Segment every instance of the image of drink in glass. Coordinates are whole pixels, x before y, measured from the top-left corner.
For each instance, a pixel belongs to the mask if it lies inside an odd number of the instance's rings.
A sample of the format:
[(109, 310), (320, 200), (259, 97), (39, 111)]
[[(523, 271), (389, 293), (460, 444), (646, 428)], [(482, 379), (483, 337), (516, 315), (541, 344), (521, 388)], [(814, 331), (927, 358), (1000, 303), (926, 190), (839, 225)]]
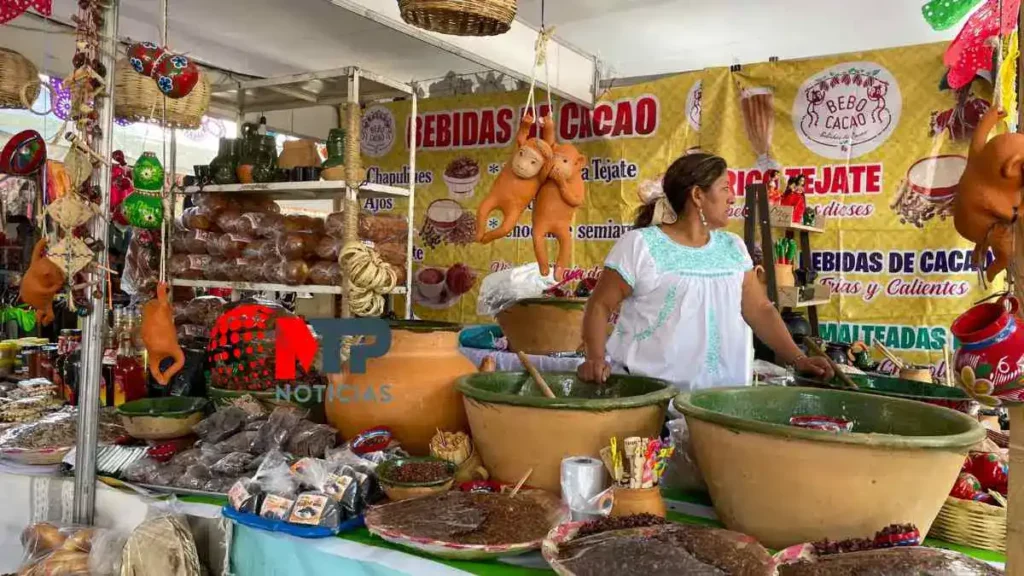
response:
[(770, 152), (775, 121), (774, 108), (774, 96), (772, 88), (758, 87), (744, 89), (741, 95), (741, 107), (744, 126), (748, 138), (753, 150), (757, 155), (757, 168), (764, 170), (780, 167), (771, 157)]

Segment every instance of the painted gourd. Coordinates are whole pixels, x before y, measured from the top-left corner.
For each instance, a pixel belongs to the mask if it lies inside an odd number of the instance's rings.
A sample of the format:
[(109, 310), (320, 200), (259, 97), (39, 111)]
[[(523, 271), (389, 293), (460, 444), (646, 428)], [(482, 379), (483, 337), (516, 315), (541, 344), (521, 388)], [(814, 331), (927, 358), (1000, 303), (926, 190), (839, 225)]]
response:
[(163, 94), (172, 99), (180, 99), (190, 94), (198, 82), (200, 73), (197, 66), (187, 57), (166, 52), (163, 57), (156, 62), (151, 75), (157, 83), (158, 87)]
[(162, 191), (164, 183), (164, 168), (154, 153), (150, 152), (145, 152), (138, 160), (133, 169), (133, 185), (136, 190), (151, 191)]
[(127, 53), (129, 62), (133, 69), (140, 74), (147, 76), (151, 75), (157, 61), (166, 53), (166, 50), (150, 42), (134, 43), (130, 46)]
[(128, 196), (120, 206), (120, 211), (128, 224), (137, 228), (148, 229), (160, 229), (163, 219), (163, 208), (161, 198), (157, 195), (140, 191), (135, 191)]
[(13, 136), (7, 143), (0, 154), (0, 173), (18, 176), (29, 176), (39, 171), (46, 161), (46, 149), (45, 142), (37, 131), (31, 130), (25, 130)]

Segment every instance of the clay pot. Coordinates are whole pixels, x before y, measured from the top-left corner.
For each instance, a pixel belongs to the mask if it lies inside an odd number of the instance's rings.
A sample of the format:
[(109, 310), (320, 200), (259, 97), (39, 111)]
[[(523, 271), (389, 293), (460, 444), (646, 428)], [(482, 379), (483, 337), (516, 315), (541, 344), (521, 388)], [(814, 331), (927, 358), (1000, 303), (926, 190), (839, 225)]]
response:
[(537, 355), (546, 355), (565, 352), (574, 352), (582, 348), (582, 323), (586, 300), (573, 298), (536, 298), (522, 300), (497, 315), (497, 321), (507, 339), (511, 351)]
[(230, 138), (221, 138), (219, 142), (219, 149), (218, 154), (211, 162), (209, 168), (211, 177), (214, 184), (219, 185), (228, 185), (238, 183), (237, 168), (239, 157), (239, 149), (240, 143), (238, 140)]
[(610, 437), (626, 438), (631, 436), (654, 437), (660, 433), (669, 401), (676, 391), (669, 382), (638, 376), (613, 375), (604, 385), (582, 382), (572, 373), (541, 373), (558, 398), (545, 398), (525, 372), (496, 372), (470, 375), (459, 379), (458, 390), (462, 392), (473, 440), (493, 480), (514, 484), (529, 470), (534, 469), (528, 481), (530, 486), (558, 494), (561, 489), (560, 477), (562, 459), (572, 456), (588, 456), (597, 458)]
[(796, 283), (793, 267), (791, 264), (775, 264), (776, 287), (793, 287)]
[(825, 352), (837, 365), (849, 365), (849, 360), (848, 355), (850, 348), (850, 344), (839, 342), (830, 342), (826, 344)]
[(900, 369), (899, 377), (904, 380), (914, 381), (923, 383), (932, 384), (934, 381), (930, 369), (926, 367), (909, 367)]
[[(782, 549), (791, 545), (825, 539), (861, 538), (893, 523), (913, 523), (925, 537), (947, 496), (971, 447), (986, 437), (984, 429), (970, 416), (919, 402), (845, 391), (790, 387), (747, 387), (706, 390), (677, 396), (673, 405), (685, 415), (696, 460), (706, 482), (719, 519), (730, 529), (750, 535), (769, 548)], [(789, 418), (795, 414), (840, 416), (856, 422), (854, 432), (841, 434), (788, 426)]]
[(790, 310), (782, 312), (782, 318), (786, 326), (787, 330), (796, 343), (800, 343), (806, 337), (811, 335), (811, 328), (810, 324), (803, 314)]
[(303, 167), (320, 166), (321, 162), (315, 142), (311, 140), (295, 140), (283, 142), (283, 150), (278, 160), (278, 167), (282, 169), (291, 169), (297, 167)]
[(1020, 307), (1017, 299), (1007, 296), (998, 301), (978, 304), (957, 318), (951, 326), (951, 332), (960, 340), (961, 345), (955, 353), (953, 363), (958, 384), (977, 399), (988, 404), (995, 404), (994, 399), (1020, 402), (1024, 397), (1024, 388), (1021, 383), (1022, 371), (1020, 367), (1024, 356), (1024, 334), (1017, 314)]
[(667, 511), (666, 506), (659, 487), (633, 489), (618, 487), (613, 488), (613, 505), (610, 515), (614, 517), (642, 514), (649, 514), (664, 518)]
[(390, 323), (392, 334), (391, 347), (385, 356), (367, 359), (365, 374), (350, 374), (346, 365), (344, 373), (330, 375), (331, 384), (355, 387), (350, 395), (328, 395), (324, 403), (328, 422), (341, 432), (343, 438), (350, 439), (363, 431), (376, 426), (387, 426), (408, 453), (418, 456), (429, 456), (429, 442), (439, 429), (452, 432), (467, 431), (466, 415), (456, 385), (457, 378), (477, 372), (475, 364), (460, 353), (458, 347), (459, 325), (437, 322), (401, 321)]

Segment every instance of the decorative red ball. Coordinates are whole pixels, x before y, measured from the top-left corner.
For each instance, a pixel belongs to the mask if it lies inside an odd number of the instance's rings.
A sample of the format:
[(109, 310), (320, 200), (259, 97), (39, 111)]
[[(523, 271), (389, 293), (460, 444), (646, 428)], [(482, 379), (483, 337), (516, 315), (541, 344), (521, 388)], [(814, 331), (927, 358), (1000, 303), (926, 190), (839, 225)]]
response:
[(978, 480), (985, 490), (994, 490), (1004, 494), (1007, 492), (1008, 474), (1008, 464), (1000, 454), (994, 453), (973, 453), (970, 458), (971, 462), (970, 471)]
[(149, 42), (133, 43), (129, 48), (127, 54), (129, 63), (136, 72), (148, 76), (152, 74), (155, 65), (158, 60), (165, 55), (166, 51), (165, 49)]
[(985, 494), (982, 490), (981, 484), (975, 476), (969, 473), (961, 473), (958, 478), (951, 491), (950, 495), (956, 498), (964, 500), (975, 500)]
[(188, 57), (166, 53), (156, 62), (151, 75), (157, 83), (158, 87), (163, 94), (172, 99), (179, 99), (189, 95), (198, 82), (200, 75), (198, 68)]

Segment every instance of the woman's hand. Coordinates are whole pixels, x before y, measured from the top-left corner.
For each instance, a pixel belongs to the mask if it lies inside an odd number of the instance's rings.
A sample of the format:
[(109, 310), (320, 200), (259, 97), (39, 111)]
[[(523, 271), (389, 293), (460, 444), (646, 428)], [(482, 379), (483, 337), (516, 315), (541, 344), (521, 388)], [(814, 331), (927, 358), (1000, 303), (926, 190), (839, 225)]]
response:
[(602, 358), (588, 358), (577, 368), (577, 374), (580, 380), (587, 382), (593, 382), (602, 383), (606, 382), (611, 373), (610, 365)]
[(835, 375), (830, 363), (824, 358), (820, 357), (812, 357), (802, 356), (792, 363), (794, 368), (799, 374), (817, 377), (826, 381), (831, 380)]

